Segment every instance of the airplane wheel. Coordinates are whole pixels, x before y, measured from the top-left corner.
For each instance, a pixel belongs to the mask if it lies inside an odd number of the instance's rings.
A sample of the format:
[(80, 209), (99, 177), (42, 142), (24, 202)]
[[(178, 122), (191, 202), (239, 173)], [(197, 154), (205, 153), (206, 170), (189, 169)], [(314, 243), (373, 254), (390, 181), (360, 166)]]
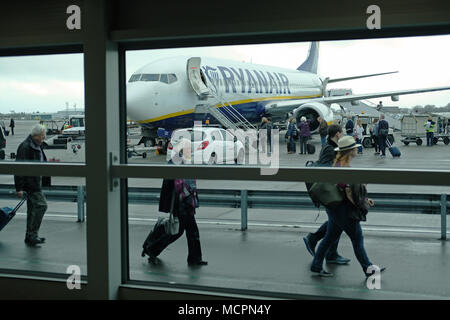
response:
[(416, 140), (416, 144), (419, 146), (421, 146), (423, 141), (421, 141), (423, 140), (419, 138)]
[(144, 160), (147, 156), (147, 153), (145, 152), (143, 152), (142, 156)]
[(448, 137), (444, 137), (443, 140), (444, 144), (447, 145), (449, 144), (450, 140)]
[(433, 143), (435, 146), (438, 142), (438, 138), (434, 137), (433, 139)]

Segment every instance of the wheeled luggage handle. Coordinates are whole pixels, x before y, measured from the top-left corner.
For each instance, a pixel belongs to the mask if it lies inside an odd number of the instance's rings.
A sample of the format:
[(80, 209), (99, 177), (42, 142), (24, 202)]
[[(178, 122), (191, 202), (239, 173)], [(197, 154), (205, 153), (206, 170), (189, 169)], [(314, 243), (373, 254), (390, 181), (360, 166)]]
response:
[(24, 191), (24, 194), (22, 198), (18, 204), (16, 206), (9, 214), (11, 216), (15, 215), (17, 211), (23, 204), (27, 199), (27, 195)]

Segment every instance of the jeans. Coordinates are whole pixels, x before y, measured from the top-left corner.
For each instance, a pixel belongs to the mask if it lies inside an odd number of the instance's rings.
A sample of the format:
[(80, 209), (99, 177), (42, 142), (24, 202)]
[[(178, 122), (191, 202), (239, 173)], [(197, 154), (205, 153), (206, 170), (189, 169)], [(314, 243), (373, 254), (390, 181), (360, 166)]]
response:
[(432, 132), (427, 132), (426, 135), (427, 142), (427, 146), (432, 146), (433, 144), (434, 133)]
[(366, 272), (368, 267), (372, 264), (367, 256), (364, 246), (364, 240), (361, 227), (360, 222), (352, 219), (348, 216), (348, 211), (351, 204), (347, 201), (343, 201), (337, 208), (331, 210), (327, 209), (326, 210), (328, 217), (328, 222), (326, 235), (319, 245), (313, 260), (311, 268), (311, 271), (317, 272), (321, 271), (326, 252), (339, 238), (343, 230), (350, 237), (353, 247), (355, 255), (361, 266), (364, 272)]
[(386, 146), (386, 142), (387, 136), (385, 135), (379, 135), (378, 137), (379, 145), (379, 149), (382, 155), (385, 156)]
[[(362, 153), (363, 151), (363, 147), (361, 146), (359, 147), (358, 148), (358, 153)], [(361, 139), (357, 139), (356, 142), (357, 144), (361, 144), (362, 143)]]
[(326, 141), (326, 136), (321, 136), (321, 145), (322, 147), (326, 146), (327, 142)]
[(295, 154), (296, 150), (296, 144), (294, 139), (292, 135), (291, 135), (289, 139), (290, 148), (290, 152), (294, 152)]
[[(316, 232), (311, 234), (311, 237), (313, 241), (318, 242), (326, 236), (328, 221), (325, 221)], [(333, 260), (337, 258), (339, 256), (337, 252), (337, 248), (339, 243), (339, 237), (329, 248), (326, 253), (326, 259), (329, 260)]]

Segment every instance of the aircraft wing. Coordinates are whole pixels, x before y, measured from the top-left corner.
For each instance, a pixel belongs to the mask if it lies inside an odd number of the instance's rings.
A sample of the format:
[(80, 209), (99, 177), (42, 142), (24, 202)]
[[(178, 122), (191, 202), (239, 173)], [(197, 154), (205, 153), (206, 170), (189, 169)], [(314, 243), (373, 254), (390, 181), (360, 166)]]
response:
[(273, 113), (284, 113), (289, 112), (305, 104), (310, 103), (320, 103), (328, 105), (334, 103), (349, 102), (353, 101), (370, 99), (382, 97), (394, 96), (410, 94), (438, 91), (446, 90), (450, 90), (450, 87), (433, 87), (435, 88), (414, 89), (383, 92), (375, 93), (363, 94), (349, 95), (326, 97), (322, 97), (305, 99), (287, 100), (275, 102), (270, 104), (266, 105), (266, 111)]

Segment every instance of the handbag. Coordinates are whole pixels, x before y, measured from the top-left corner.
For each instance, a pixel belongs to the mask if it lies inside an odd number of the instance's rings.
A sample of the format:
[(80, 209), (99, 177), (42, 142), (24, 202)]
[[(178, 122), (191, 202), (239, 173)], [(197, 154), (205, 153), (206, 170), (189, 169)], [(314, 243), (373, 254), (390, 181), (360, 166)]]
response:
[(323, 205), (327, 208), (334, 208), (338, 206), (344, 200), (344, 196), (342, 191), (337, 185), (333, 183), (323, 182), (315, 182), (311, 187), (309, 191), (310, 196), (313, 202), (318, 202)]
[(173, 235), (178, 234), (179, 230), (179, 221), (178, 217), (174, 216), (173, 212), (174, 207), (174, 203), (176, 194), (174, 189), (172, 194), (171, 205), (170, 213), (169, 218), (164, 220), (164, 226), (166, 234), (171, 235)]

